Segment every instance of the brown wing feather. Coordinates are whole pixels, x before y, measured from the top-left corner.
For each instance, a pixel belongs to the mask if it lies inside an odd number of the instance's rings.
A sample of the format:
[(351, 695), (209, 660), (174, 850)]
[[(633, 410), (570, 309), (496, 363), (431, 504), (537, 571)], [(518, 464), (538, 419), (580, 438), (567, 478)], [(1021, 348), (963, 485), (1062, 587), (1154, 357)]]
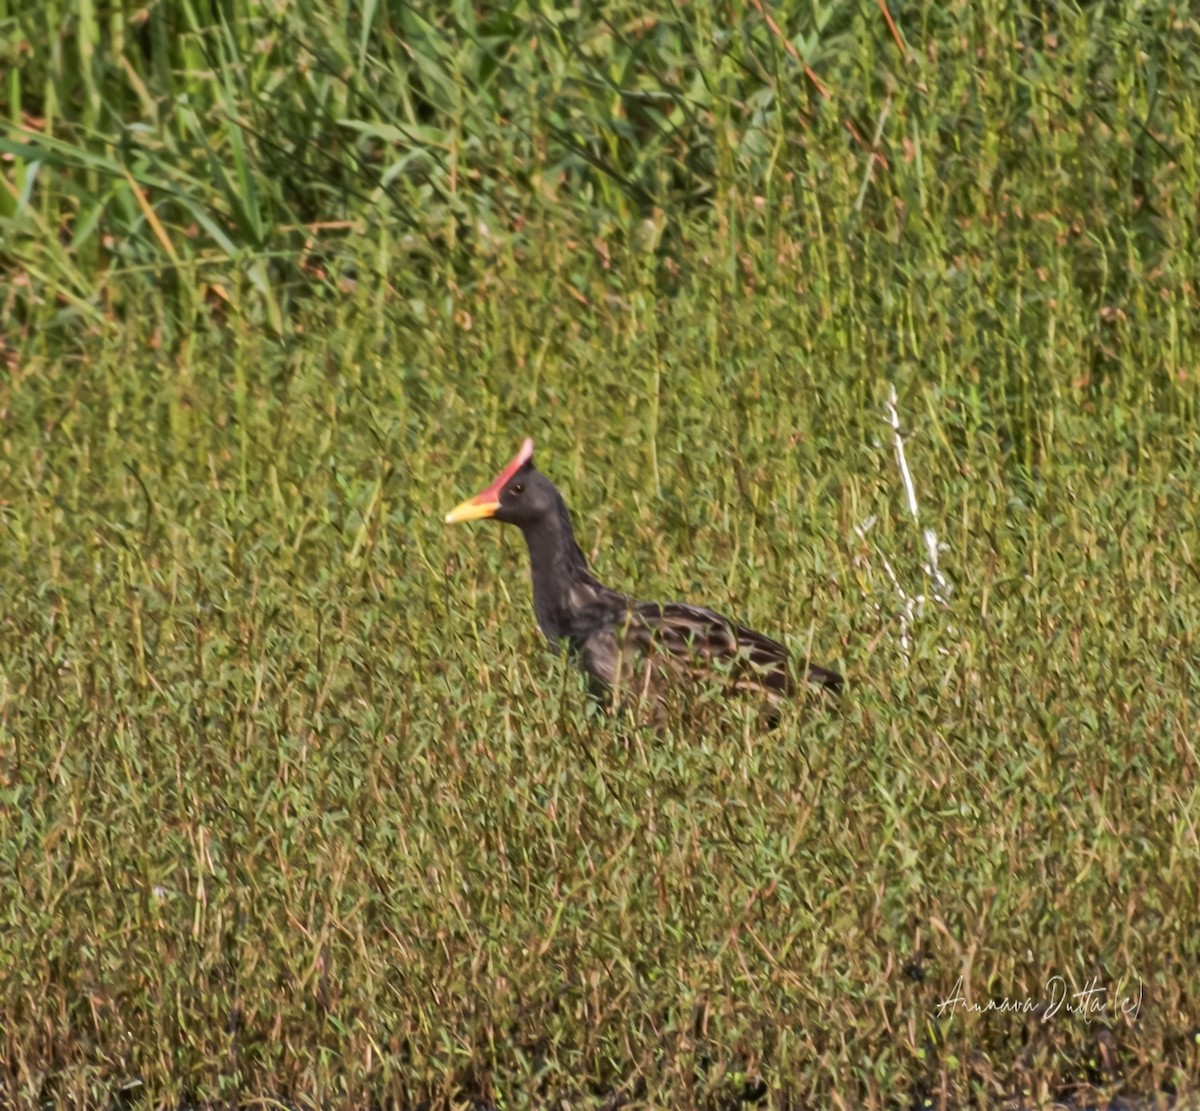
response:
[(755, 690), (786, 695), (792, 693), (792, 682), (788, 669), (788, 652), (781, 643), (737, 624), (705, 608), (679, 603), (638, 605), (635, 612), (646, 641), (666, 650), (684, 669), (700, 679), (710, 679), (730, 684), (736, 689)]
[[(787, 647), (771, 637), (739, 624), (705, 608), (682, 603), (652, 604), (637, 605), (635, 612), (648, 634), (699, 677), (722, 678), (738, 690), (759, 691), (774, 699), (796, 693)], [(843, 678), (835, 671), (809, 664), (807, 679), (836, 693), (841, 689)]]
[[(666, 702), (675, 688), (696, 683), (711, 685), (733, 693), (758, 697), (772, 707), (796, 692), (787, 648), (775, 639), (733, 622), (708, 609), (682, 603), (634, 603), (615, 621), (597, 628), (578, 645), (580, 662), (595, 684), (611, 691), (617, 703)], [(834, 672), (810, 665), (807, 679), (837, 693), (843, 680)]]

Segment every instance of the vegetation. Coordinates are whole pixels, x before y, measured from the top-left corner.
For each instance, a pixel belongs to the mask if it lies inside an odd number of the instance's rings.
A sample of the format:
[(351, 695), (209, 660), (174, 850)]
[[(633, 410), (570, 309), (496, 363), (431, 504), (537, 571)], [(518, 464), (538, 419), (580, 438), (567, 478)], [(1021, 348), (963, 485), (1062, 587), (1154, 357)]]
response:
[[(380, 3), (376, 0), (0, 0), (0, 354), (0, 1105), (585, 1106), (961, 1107), (1196, 1096), (1200, 1004), (1198, 343), (1200, 22), (1185, 4), (724, 4)], [(652, 734), (606, 718), (535, 632), (520, 537), (497, 528), (444, 529), (444, 510), (481, 486), (528, 432), (574, 509), (580, 539), (606, 580), (643, 596), (709, 602), (849, 676), (840, 710), (798, 705), (765, 737), (736, 711)], [(1098, 1014), (978, 1012), (948, 999), (1049, 1001), (1053, 978), (1110, 989)], [(887, 405), (891, 387), (921, 518), (910, 514)], [(926, 570), (925, 528), (935, 531), (948, 594)]]

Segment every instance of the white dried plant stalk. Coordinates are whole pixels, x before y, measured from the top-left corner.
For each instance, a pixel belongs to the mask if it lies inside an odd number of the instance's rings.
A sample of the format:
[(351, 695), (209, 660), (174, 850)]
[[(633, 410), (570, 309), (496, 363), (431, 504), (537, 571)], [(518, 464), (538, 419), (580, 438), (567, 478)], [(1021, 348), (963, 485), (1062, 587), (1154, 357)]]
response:
[[(915, 621), (923, 614), (927, 596), (924, 592), (912, 594), (905, 590), (890, 562), (880, 547), (874, 545), (886, 575), (901, 602), (899, 617), (901, 651), (907, 663), (911, 646), (911, 630)], [(908, 464), (898, 411), (895, 387), (891, 385), (887, 402), (887, 420), (892, 430), (893, 447), (904, 490), (907, 509), (920, 528), (919, 507), (914, 479)], [(928, 594), (939, 606), (946, 607), (953, 588), (939, 567), (939, 544), (936, 533), (932, 528), (924, 528), (922, 534), (925, 550), (924, 574), (929, 583)], [(855, 527), (856, 534), (865, 541), (868, 532), (875, 522), (873, 517)]]

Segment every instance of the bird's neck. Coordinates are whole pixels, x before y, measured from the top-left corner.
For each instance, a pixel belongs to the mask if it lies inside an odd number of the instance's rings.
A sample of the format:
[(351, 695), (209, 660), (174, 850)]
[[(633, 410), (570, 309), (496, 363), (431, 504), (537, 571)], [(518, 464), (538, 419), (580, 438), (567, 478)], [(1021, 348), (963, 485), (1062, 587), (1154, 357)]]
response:
[(572, 643), (590, 631), (598, 608), (606, 608), (611, 591), (601, 585), (590, 573), (585, 556), (575, 540), (569, 514), (561, 501), (555, 512), (523, 529), (530, 555), (534, 605), (539, 627), (553, 643), (566, 639)]

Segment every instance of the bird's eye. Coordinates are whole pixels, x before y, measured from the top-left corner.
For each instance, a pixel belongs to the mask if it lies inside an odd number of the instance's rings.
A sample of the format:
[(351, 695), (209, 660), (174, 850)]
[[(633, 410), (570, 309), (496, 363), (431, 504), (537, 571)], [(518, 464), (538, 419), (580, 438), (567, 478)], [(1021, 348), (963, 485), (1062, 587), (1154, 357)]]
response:
[(513, 494), (516, 495), (523, 493), (524, 489), (524, 483), (515, 483), (510, 489)]

